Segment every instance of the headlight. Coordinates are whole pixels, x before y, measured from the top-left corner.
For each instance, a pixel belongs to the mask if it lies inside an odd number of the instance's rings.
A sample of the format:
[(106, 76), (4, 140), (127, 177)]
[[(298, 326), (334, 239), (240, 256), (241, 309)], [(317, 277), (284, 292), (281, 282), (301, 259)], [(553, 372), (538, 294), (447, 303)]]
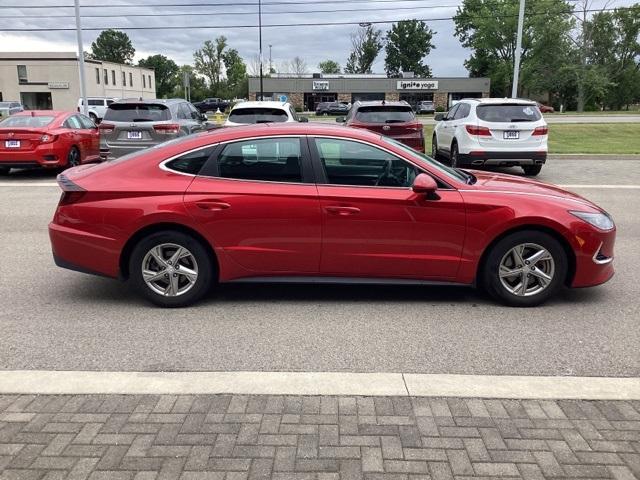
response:
[(608, 214), (604, 213), (594, 213), (578, 211), (570, 211), (571, 214), (577, 217), (595, 227), (601, 230), (610, 230), (614, 228), (614, 222)]

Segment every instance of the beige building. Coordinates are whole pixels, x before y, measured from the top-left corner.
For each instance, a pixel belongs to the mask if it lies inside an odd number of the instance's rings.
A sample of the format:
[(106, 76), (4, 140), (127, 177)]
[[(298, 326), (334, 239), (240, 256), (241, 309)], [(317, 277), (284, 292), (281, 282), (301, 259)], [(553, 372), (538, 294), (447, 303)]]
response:
[[(19, 101), (29, 109), (76, 110), (80, 96), (79, 63), (75, 52), (14, 52), (0, 52), (0, 101)], [(85, 60), (86, 96), (127, 98), (128, 97), (156, 98), (155, 75), (152, 69), (95, 60)]]

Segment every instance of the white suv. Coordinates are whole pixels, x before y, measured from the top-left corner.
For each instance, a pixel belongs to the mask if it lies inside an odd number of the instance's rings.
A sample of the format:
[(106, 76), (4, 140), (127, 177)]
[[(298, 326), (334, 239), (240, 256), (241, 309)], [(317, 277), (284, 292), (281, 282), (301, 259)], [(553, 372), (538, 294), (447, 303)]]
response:
[(445, 114), (437, 114), (434, 119), (438, 122), (434, 129), (432, 143), (432, 157), (439, 160), (447, 157), (453, 167), (470, 166), (474, 167), (489, 166), (521, 166), (526, 175), (537, 175), (546, 161), (548, 149), (548, 127), (542, 116), (536, 103), (528, 100), (500, 98), (486, 98), (482, 99), (465, 99), (460, 101)]
[[(88, 108), (87, 113), (92, 120), (96, 123), (102, 120), (107, 109), (113, 102), (117, 100), (116, 98), (108, 97), (87, 97), (87, 102)], [(83, 101), (81, 97), (78, 101), (78, 112), (82, 112)]]
[(235, 126), (247, 124), (266, 123), (299, 122), (307, 122), (308, 118), (298, 116), (291, 103), (271, 101), (248, 101), (237, 104), (232, 108), (224, 125), (227, 126)]

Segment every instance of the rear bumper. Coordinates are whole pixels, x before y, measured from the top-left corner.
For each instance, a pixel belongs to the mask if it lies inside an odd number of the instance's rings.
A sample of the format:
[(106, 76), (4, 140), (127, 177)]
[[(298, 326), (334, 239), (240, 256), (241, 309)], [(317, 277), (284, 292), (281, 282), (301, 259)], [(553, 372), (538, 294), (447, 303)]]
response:
[(66, 165), (68, 151), (64, 148), (55, 146), (55, 141), (53, 145), (41, 145), (32, 150), (24, 151), (8, 151), (6, 150), (0, 151), (0, 168), (57, 168)]
[(459, 154), (459, 165), (479, 167), (480, 166), (505, 166), (528, 165), (541, 165), (546, 163), (547, 156), (547, 152), (543, 151), (500, 152), (498, 151), (473, 151), (467, 154)]

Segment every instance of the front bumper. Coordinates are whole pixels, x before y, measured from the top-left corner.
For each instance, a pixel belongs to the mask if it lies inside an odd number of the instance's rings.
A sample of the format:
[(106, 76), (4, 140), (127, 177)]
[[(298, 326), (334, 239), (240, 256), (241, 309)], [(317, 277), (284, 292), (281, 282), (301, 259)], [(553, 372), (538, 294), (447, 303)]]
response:
[(599, 285), (609, 280), (614, 274), (614, 248), (616, 233), (615, 229), (606, 232), (598, 231), (594, 228), (586, 225), (574, 234), (573, 242), (577, 248), (574, 248), (575, 256), (575, 274), (571, 283), (571, 287), (587, 287)]
[(541, 165), (546, 164), (547, 155), (547, 151), (525, 151), (519, 152), (483, 151), (472, 151), (467, 154), (459, 154), (457, 163), (461, 166), (471, 166), (475, 167), (488, 166), (501, 166), (505, 167), (512, 166)]

